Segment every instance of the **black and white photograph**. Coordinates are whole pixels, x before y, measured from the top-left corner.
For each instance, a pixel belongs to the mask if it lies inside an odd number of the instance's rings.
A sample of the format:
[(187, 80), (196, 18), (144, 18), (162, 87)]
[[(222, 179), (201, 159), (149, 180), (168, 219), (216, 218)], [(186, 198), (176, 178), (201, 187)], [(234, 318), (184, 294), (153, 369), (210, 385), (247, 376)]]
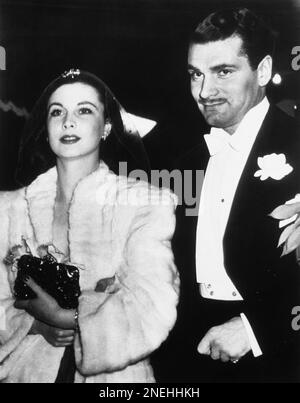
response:
[(201, 384), (300, 383), (300, 0), (0, 0), (0, 383), (96, 383), (98, 398), (200, 398)]

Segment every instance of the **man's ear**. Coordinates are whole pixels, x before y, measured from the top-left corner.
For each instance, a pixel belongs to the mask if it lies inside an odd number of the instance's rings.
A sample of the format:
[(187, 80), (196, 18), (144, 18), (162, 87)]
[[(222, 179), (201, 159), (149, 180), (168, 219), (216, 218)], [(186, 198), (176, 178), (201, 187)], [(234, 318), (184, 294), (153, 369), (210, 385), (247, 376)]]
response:
[(267, 85), (270, 80), (272, 76), (272, 65), (273, 63), (272, 58), (269, 54), (262, 59), (257, 68), (258, 80), (258, 82), (259, 86), (264, 87)]

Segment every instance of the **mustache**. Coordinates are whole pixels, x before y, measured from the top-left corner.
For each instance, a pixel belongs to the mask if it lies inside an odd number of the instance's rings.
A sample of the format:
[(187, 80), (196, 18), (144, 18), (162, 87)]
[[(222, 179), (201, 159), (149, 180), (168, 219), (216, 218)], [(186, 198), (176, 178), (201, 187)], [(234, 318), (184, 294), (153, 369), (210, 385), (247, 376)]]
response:
[(199, 98), (198, 102), (204, 106), (212, 106), (212, 105), (226, 102), (226, 99), (220, 99), (222, 98), (215, 99), (211, 99), (207, 100), (206, 98), (206, 100)]

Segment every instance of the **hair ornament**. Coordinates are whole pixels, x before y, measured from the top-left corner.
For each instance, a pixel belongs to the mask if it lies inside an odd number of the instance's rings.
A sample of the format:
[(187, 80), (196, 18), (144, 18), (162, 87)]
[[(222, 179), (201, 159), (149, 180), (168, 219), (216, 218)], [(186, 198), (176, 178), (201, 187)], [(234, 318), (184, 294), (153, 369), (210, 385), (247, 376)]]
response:
[(80, 75), (80, 70), (78, 69), (73, 69), (73, 68), (61, 74), (62, 79), (63, 78), (66, 78), (71, 77), (73, 80), (76, 76)]

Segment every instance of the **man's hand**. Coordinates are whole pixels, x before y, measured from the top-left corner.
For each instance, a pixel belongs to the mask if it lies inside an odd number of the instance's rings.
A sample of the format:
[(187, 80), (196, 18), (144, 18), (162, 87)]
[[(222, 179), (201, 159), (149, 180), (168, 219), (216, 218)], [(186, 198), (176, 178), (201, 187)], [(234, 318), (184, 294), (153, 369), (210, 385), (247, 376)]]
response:
[(210, 355), (212, 359), (216, 360), (220, 359), (224, 362), (231, 360), (232, 362), (236, 362), (251, 350), (251, 348), (246, 330), (242, 320), (240, 317), (234, 317), (233, 319), (219, 326), (212, 327), (206, 334), (200, 342), (198, 346), (198, 352), (201, 354)]
[(75, 330), (67, 330), (54, 327), (46, 324), (37, 320), (35, 320), (29, 334), (39, 334), (43, 336), (46, 341), (50, 344), (55, 347), (65, 347), (73, 344), (74, 340)]

